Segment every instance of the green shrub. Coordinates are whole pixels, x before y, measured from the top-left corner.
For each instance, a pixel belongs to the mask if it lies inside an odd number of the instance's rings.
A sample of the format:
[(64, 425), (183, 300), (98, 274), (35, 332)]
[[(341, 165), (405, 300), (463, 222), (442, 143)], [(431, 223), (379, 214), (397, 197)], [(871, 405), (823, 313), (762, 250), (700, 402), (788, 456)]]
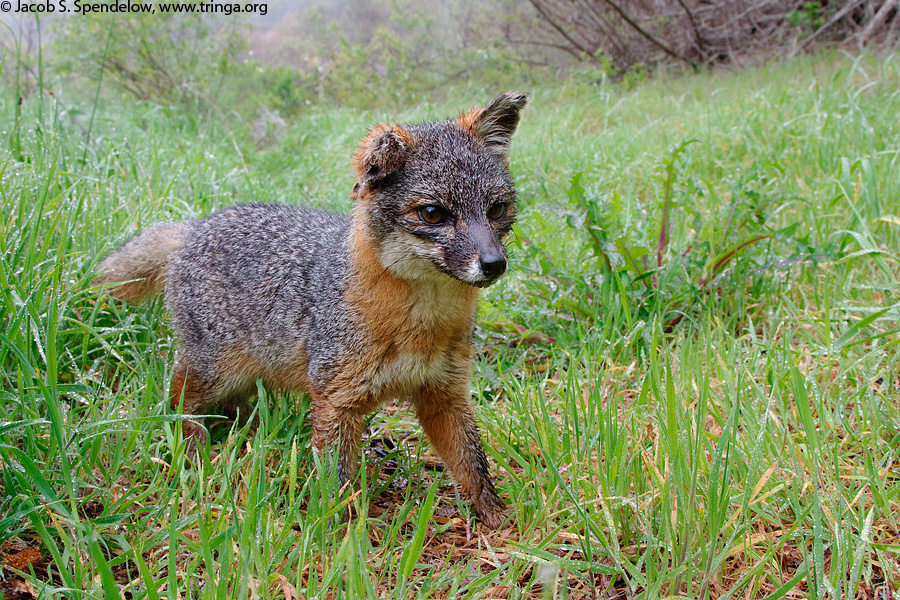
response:
[(605, 326), (619, 319), (625, 336), (638, 324), (658, 322), (667, 333), (678, 324), (712, 312), (735, 329), (749, 321), (758, 320), (769, 299), (781, 289), (774, 275), (778, 269), (804, 262), (815, 262), (836, 257), (840, 252), (837, 242), (822, 248), (811, 244), (796, 222), (781, 227), (773, 217), (793, 201), (766, 187), (766, 170), (780, 170), (779, 165), (753, 163), (746, 173), (730, 183), (729, 198), (722, 198), (715, 185), (696, 174), (689, 150), (693, 140), (680, 144), (662, 164), (663, 173), (657, 177), (656, 201), (635, 212), (634, 202), (624, 200), (616, 190), (601, 196), (584, 188), (580, 172), (571, 179), (567, 225), (581, 234), (593, 260), (583, 261), (575, 268), (531, 261), (532, 267), (552, 276), (556, 286), (540, 288), (541, 302), (560, 305), (575, 318)]
[(103, 72), (104, 80), (136, 98), (163, 104), (188, 104), (198, 101), (212, 101), (221, 93), (227, 77), (235, 71), (236, 58), (245, 45), (242, 23), (236, 19), (208, 20), (197, 14), (183, 13), (179, 14), (131, 14), (126, 18), (101, 19), (86, 16), (59, 21), (57, 25), (57, 39), (50, 66), (63, 76), (85, 76), (96, 85), (98, 75)]

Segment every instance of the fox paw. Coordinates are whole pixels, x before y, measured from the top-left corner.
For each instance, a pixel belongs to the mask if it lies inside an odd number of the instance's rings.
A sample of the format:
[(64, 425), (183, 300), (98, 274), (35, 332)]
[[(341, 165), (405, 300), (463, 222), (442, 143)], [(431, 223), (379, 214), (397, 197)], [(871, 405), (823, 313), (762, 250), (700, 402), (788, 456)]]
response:
[(481, 511), (479, 514), (481, 520), (485, 527), (491, 530), (498, 530), (506, 523), (512, 523), (512, 511), (504, 507), (503, 509), (498, 509), (487, 511)]

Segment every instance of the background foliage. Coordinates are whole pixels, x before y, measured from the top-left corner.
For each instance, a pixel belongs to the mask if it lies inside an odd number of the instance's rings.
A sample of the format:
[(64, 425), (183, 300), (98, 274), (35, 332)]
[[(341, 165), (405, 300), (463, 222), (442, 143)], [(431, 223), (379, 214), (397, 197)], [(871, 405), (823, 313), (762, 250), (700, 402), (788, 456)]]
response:
[[(33, 91), (36, 79), (53, 88), (58, 82), (103, 92), (124, 91), (129, 97), (165, 105), (197, 103), (220, 111), (235, 110), (248, 117), (262, 117), (262, 126), (271, 126), (272, 115), (290, 118), (312, 103), (392, 110), (453, 95), (454, 91), (489, 79), (500, 88), (577, 75), (595, 83), (609, 78), (634, 82), (654, 68), (702, 68), (710, 65), (751, 63), (830, 45), (895, 47), (900, 41), (900, 22), (896, 0), (789, 1), (733, 0), (712, 3), (701, 0), (645, 0), (623, 3), (606, 0), (531, 0), (527, 4), (505, 0), (471, 0), (440, 4), (420, 3), (409, 0), (346, 0), (342, 2), (276, 2), (267, 3), (265, 14), (243, 15), (176, 14), (133, 15), (126, 19), (45, 17), (42, 25), (29, 17), (11, 18), (0, 40), (16, 68), (4, 68), (3, 78), (16, 80), (19, 93)], [(107, 77), (107, 86), (96, 86), (101, 72)]]

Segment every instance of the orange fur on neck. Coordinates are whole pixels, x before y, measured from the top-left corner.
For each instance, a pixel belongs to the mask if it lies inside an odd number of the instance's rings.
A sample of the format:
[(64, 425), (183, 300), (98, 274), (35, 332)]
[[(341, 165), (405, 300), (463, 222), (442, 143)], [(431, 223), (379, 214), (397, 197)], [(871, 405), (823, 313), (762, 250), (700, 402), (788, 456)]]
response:
[[(432, 283), (411, 282), (403, 279), (384, 267), (381, 258), (381, 248), (367, 230), (367, 226), (360, 215), (366, 208), (359, 205), (352, 224), (350, 250), (352, 275), (346, 299), (363, 319), (375, 341), (389, 342), (398, 349), (429, 354), (447, 347), (452, 342), (458, 342), (468, 338), (477, 306), (478, 289), (456, 281), (448, 288), (447, 301), (435, 296)], [(441, 306), (422, 306), (422, 303), (441, 301)], [(424, 314), (435, 315), (427, 321), (416, 317)]]

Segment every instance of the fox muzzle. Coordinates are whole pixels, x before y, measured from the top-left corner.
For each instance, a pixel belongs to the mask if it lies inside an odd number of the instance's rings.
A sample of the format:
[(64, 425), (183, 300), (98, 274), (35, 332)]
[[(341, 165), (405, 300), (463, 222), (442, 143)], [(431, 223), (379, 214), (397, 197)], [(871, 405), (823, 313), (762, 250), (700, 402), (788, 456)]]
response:
[(504, 273), (507, 267), (507, 261), (505, 248), (500, 242), (492, 229), (483, 226), (475, 229), (471, 232), (473, 245), (478, 257), (478, 264), (486, 284), (490, 284)]

